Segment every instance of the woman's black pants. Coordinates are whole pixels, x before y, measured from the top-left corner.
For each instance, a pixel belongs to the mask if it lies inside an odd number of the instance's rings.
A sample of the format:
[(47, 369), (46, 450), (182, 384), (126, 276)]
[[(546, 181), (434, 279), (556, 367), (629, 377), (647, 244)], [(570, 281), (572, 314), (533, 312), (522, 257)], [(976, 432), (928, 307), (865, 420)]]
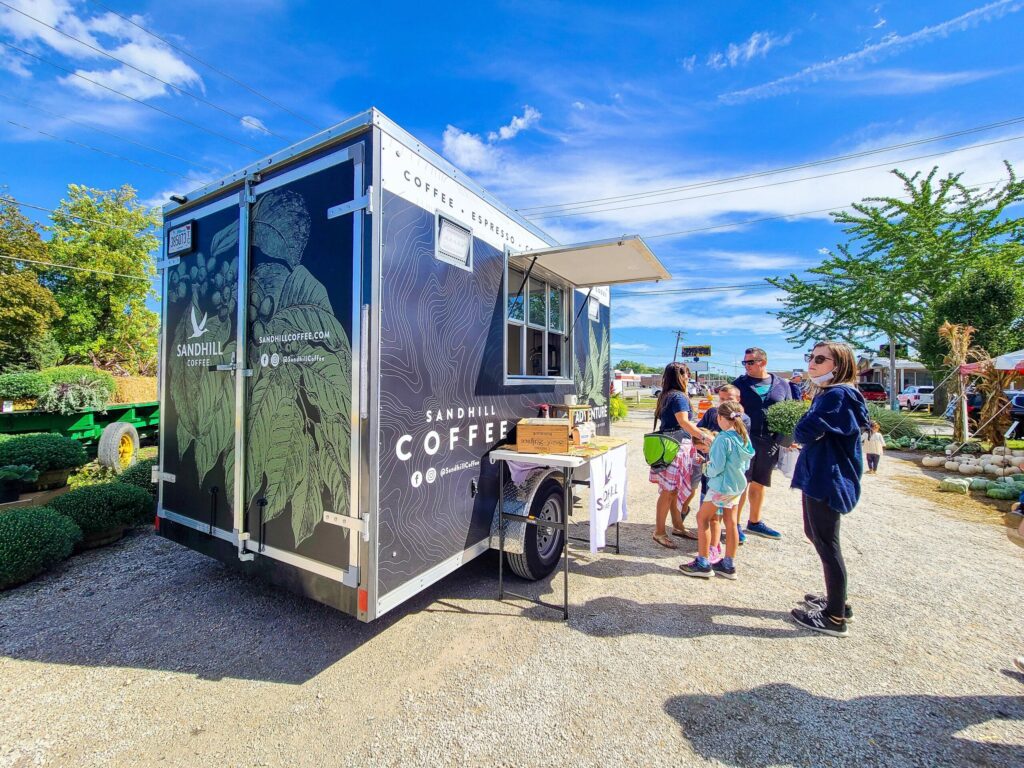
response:
[(813, 544), (823, 565), (827, 599), (826, 611), (831, 617), (841, 618), (845, 616), (847, 585), (847, 573), (840, 545), (840, 525), (841, 513), (833, 509), (825, 502), (803, 495), (803, 518), (805, 534)]

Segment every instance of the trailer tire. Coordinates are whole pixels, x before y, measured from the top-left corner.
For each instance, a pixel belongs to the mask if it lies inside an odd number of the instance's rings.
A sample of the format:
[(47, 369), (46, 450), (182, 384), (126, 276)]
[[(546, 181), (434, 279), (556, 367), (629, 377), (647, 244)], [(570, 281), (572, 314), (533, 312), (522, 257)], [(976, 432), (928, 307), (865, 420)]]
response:
[(120, 474), (137, 461), (139, 449), (139, 436), (137, 430), (132, 424), (124, 422), (113, 422), (105, 427), (100, 437), (97, 448), (97, 460), (100, 465), (112, 468), (116, 474)]
[[(523, 554), (506, 553), (507, 562), (514, 573), (525, 579), (538, 580), (546, 577), (557, 567), (565, 542), (562, 530), (527, 524), (525, 533)], [(530, 515), (539, 518), (550, 520), (562, 519), (564, 501), (563, 485), (554, 478), (548, 478), (540, 486), (531, 504)]]

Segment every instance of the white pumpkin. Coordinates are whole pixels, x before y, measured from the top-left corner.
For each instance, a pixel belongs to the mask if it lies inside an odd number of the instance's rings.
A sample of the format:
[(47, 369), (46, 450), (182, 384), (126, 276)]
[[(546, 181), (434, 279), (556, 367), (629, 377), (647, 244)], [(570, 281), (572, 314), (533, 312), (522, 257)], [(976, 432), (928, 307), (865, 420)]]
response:
[(1001, 456), (1010, 454), (1010, 449), (1004, 446), (998, 447), (993, 447), (992, 454)]
[(944, 457), (938, 456), (924, 456), (921, 461), (923, 466), (928, 467), (936, 467), (943, 466), (945, 462)]
[(975, 475), (979, 474), (983, 471), (980, 466), (972, 464), (961, 464), (959, 468), (960, 474), (967, 475)]
[(1024, 450), (1014, 449), (1012, 451), (1012, 456), (1017, 457), (1024, 457)]
[(1021, 474), (1022, 470), (1018, 467), (1009, 467), (1004, 469), (1004, 476), (1012, 476)]
[(957, 471), (960, 465), (959, 462), (953, 461), (946, 461), (944, 464), (945, 469), (952, 471)]
[(989, 465), (985, 472), (994, 476), (999, 477), (1003, 476), (1004, 471), (1002, 467), (992, 466), (994, 465)]

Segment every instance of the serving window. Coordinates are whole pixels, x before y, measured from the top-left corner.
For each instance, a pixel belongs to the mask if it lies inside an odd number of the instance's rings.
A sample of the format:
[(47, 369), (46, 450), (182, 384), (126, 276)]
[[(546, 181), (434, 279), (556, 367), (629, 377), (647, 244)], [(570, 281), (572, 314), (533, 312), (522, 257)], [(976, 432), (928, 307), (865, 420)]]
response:
[(567, 342), (567, 297), (571, 295), (571, 288), (507, 265), (505, 282), (506, 290), (506, 377), (510, 379), (530, 380), (543, 379), (565, 379), (571, 376), (571, 348)]

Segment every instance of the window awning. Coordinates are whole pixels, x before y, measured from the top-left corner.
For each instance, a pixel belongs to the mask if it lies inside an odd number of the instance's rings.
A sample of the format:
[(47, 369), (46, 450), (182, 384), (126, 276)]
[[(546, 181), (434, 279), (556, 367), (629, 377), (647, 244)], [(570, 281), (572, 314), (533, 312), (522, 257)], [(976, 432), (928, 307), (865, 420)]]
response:
[(533, 265), (532, 274), (581, 288), (666, 280), (672, 277), (638, 234), (616, 238), (521, 252), (510, 256), (510, 265), (525, 272)]

